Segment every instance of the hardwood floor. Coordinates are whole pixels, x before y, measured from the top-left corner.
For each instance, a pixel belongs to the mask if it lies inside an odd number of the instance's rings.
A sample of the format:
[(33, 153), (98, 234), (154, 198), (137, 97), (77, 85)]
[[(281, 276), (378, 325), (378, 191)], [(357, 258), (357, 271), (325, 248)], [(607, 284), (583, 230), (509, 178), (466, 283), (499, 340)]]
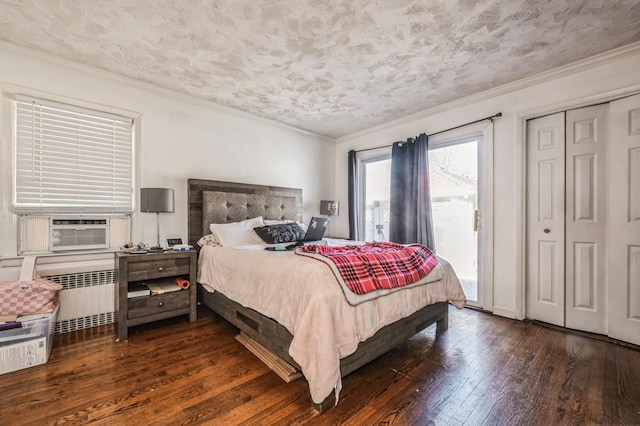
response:
[(109, 326), (56, 336), (52, 354), (47, 364), (0, 376), (0, 425), (80, 424), (136, 425), (149, 424), (248, 424), (281, 425), (297, 424), (328, 425), (461, 425), (640, 424), (640, 350), (527, 323), (514, 321), (467, 309), (460, 311), (450, 307), (449, 330), (436, 338), (434, 325), (397, 348), (345, 378), (339, 404), (322, 415), (311, 409), (307, 383), (302, 379), (286, 384), (234, 339), (236, 330), (204, 307), (199, 307), (199, 321), (189, 324), (185, 318), (175, 318), (130, 329), (129, 340), (116, 343), (115, 327)]

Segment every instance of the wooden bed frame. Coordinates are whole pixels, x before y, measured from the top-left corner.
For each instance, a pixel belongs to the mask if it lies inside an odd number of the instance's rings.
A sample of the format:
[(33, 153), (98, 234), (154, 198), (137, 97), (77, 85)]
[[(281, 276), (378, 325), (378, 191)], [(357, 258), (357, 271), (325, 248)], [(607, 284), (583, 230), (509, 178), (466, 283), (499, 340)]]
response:
[[(268, 219), (302, 219), (302, 190), (298, 189), (194, 179), (188, 179), (188, 243), (196, 247), (199, 238), (209, 233), (208, 224), (237, 221), (261, 215)], [(410, 316), (382, 328), (373, 336), (364, 342), (360, 343), (356, 352), (342, 359), (340, 365), (340, 372), (343, 377), (380, 356), (432, 324), (437, 323), (437, 333), (447, 330), (448, 324), (448, 303), (442, 302), (425, 307)], [(272, 319), (264, 316), (229, 299), (219, 292), (210, 293), (198, 284), (198, 300), (272, 352), (299, 369), (298, 365), (289, 355), (288, 350), (293, 337), (287, 329)], [(321, 404), (313, 403), (313, 407), (321, 413), (333, 406), (335, 402), (335, 396), (332, 392)], [(211, 200), (212, 192), (216, 196)]]

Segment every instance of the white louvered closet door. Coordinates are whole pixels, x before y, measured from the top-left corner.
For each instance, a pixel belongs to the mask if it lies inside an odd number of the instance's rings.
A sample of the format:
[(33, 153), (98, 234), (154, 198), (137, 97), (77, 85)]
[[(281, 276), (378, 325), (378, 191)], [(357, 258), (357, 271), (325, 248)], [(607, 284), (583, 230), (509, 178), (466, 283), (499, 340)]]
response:
[(640, 95), (636, 95), (610, 103), (610, 141), (609, 202), (610, 206), (609, 223), (609, 336), (640, 345)]

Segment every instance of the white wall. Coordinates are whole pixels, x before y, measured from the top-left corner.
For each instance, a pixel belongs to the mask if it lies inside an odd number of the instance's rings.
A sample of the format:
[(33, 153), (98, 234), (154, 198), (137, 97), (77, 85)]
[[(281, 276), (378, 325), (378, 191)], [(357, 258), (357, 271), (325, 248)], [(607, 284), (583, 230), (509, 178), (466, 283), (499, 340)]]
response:
[[(187, 178), (211, 179), (302, 188), (305, 220), (319, 213), (319, 199), (332, 199), (334, 187), (334, 140), (302, 131), (275, 122), (161, 89), (11, 45), (0, 43), (0, 82), (5, 90), (17, 86), (55, 96), (132, 112), (141, 118), (141, 137), (139, 186), (175, 188), (176, 213), (160, 215), (161, 233), (170, 236), (187, 238)], [(0, 261), (16, 255), (15, 219), (11, 212), (11, 136), (9, 122), (11, 115), (5, 99), (0, 116), (0, 159), (2, 182), (0, 189), (0, 228), (1, 234)], [(138, 213), (136, 217), (134, 241), (156, 242), (155, 215)]]
[[(15, 85), (70, 98), (139, 113), (142, 119), (141, 186), (164, 186), (176, 188), (176, 213), (161, 216), (161, 233), (171, 236), (187, 236), (186, 197), (186, 179), (190, 177), (298, 187), (303, 188), (305, 220), (319, 211), (319, 200), (334, 198), (342, 202), (341, 214), (332, 221), (331, 233), (338, 236), (348, 236), (347, 193), (347, 150), (385, 145), (423, 132), (432, 133), (501, 111), (504, 116), (495, 122), (494, 153), (494, 292), (492, 302), (494, 313), (516, 318), (522, 317), (523, 195), (523, 119), (562, 109), (597, 102), (621, 93), (640, 90), (640, 44), (629, 46), (564, 68), (400, 119), (366, 131), (340, 138), (335, 148), (330, 140), (269, 121), (131, 81), (0, 43), (0, 83)], [(0, 112), (0, 160), (2, 181), (0, 214), (1, 238), (0, 257), (9, 257), (15, 254), (15, 227), (10, 210), (10, 170), (8, 170), (11, 140), (7, 135), (6, 112)], [(136, 220), (143, 221), (145, 242), (155, 240), (155, 216), (146, 214)], [(0, 280), (5, 279), (0, 269)]]
[[(336, 199), (347, 205), (347, 152), (352, 149), (361, 149), (389, 144), (423, 133), (433, 133), (501, 112), (503, 117), (495, 121), (494, 148), (494, 208), (493, 299), (491, 303), (494, 313), (514, 318), (522, 318), (523, 312), (522, 302), (523, 270), (522, 262), (523, 250), (523, 129), (525, 119), (570, 107), (576, 107), (608, 100), (615, 96), (640, 90), (640, 42), (572, 65), (426, 111), (371, 129), (338, 139), (335, 155), (336, 185)], [(346, 209), (332, 224), (335, 233), (348, 236), (348, 217)]]

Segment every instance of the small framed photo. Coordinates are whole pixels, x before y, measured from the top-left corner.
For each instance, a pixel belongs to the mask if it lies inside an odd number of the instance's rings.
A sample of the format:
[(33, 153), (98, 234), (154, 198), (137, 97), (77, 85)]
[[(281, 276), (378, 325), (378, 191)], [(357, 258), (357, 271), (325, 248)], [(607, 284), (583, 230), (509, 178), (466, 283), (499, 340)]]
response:
[(167, 245), (169, 248), (174, 246), (183, 244), (182, 240), (183, 239), (179, 237), (175, 237), (173, 238), (167, 238)]

